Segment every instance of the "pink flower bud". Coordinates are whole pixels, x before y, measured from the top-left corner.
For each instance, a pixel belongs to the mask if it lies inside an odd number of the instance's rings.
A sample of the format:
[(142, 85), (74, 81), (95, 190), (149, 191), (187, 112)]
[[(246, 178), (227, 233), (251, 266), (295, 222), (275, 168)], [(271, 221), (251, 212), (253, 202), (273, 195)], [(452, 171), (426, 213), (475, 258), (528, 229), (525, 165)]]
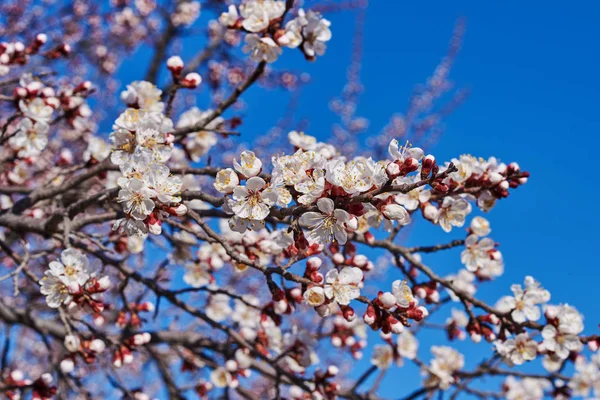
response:
[(307, 261), (307, 267), (312, 270), (318, 270), (321, 266), (322, 265), (322, 261), (320, 258), (316, 257), (310, 257)]
[(440, 299), (440, 296), (438, 291), (436, 289), (435, 291), (431, 291), (433, 292), (428, 297), (430, 301), (434, 303), (438, 303)]
[(349, 221), (345, 224), (348, 230), (352, 231), (356, 231), (358, 229), (359, 223), (357, 218), (355, 217), (357, 216), (352, 215)]
[(345, 319), (349, 322), (353, 321), (355, 317), (355, 313), (353, 309), (351, 307), (347, 306), (343, 308), (343, 315)]
[(28, 94), (26, 89), (22, 87), (17, 87), (15, 90), (14, 95), (15, 93), (15, 97), (22, 98), (26, 97)]
[(285, 298), (274, 302), (274, 311), (278, 314), (282, 314), (286, 312), (288, 308), (288, 303), (286, 299)]
[(376, 319), (376, 313), (374, 307), (371, 305), (369, 305), (366, 312), (363, 317), (364, 322), (368, 325), (371, 325), (375, 323)]
[(437, 219), (438, 213), (438, 209), (434, 206), (430, 204), (429, 204), (425, 206), (423, 210), (423, 214), (425, 218), (431, 221), (435, 221)]
[(43, 33), (37, 34), (35, 40), (41, 45), (45, 44), (47, 41), (47, 35)]
[(173, 73), (177, 75), (179, 75), (183, 69), (184, 68), (184, 64), (182, 60), (179, 56), (171, 56), (167, 61), (167, 68)]
[(106, 346), (104, 342), (102, 340), (98, 339), (93, 339), (95, 340), (92, 340), (89, 346), (90, 350), (91, 350), (96, 353), (101, 353), (105, 350)]
[(400, 173), (400, 167), (397, 163), (393, 162), (391, 162), (387, 165), (386, 169), (386, 172), (390, 178), (394, 178), (398, 176)]
[(327, 373), (330, 377), (334, 377), (335, 376), (339, 373), (339, 368), (336, 366), (332, 365), (327, 368)]
[(391, 331), (396, 334), (400, 334), (400, 333), (404, 332), (405, 329), (402, 323), (401, 323), (396, 319), (390, 316), (387, 321), (390, 325)]
[(74, 335), (66, 335), (64, 341), (65, 348), (70, 352), (76, 352), (79, 348), (81, 343), (79, 337), (78, 337)]
[(65, 374), (69, 374), (70, 373), (74, 370), (75, 366), (74, 360), (70, 358), (66, 358), (60, 362), (60, 367), (61, 371)]
[(183, 204), (181, 204), (177, 206), (172, 208), (176, 216), (185, 216), (183, 215), (187, 214), (188, 210), (187, 206)]
[(481, 334), (474, 332), (473, 331), (470, 335), (471, 338), (474, 343), (480, 343), (482, 338)]
[(191, 89), (193, 89), (197, 87), (202, 81), (202, 80), (201, 76), (197, 73), (193, 72), (192, 73), (188, 73), (181, 82), (180, 81), (181, 86)]
[(38, 91), (42, 90), (43, 89), (43, 85), (41, 82), (37, 81), (34, 81), (27, 84), (26, 89), (29, 93), (29, 94), (34, 95), (38, 93)]
[(389, 292), (385, 292), (378, 296), (379, 299), (383, 305), (384, 308), (389, 309), (395, 306), (396, 304), (396, 300), (395, 296), (391, 293)]
[(108, 276), (104, 276), (97, 280), (98, 288), (103, 291), (107, 290), (110, 286), (110, 277)]
[(353, 257), (352, 261), (355, 266), (361, 268), (365, 266), (368, 262), (368, 258), (364, 255), (360, 254)]
[(232, 360), (228, 360), (225, 364), (225, 368), (229, 371), (232, 372), (234, 372), (238, 370), (238, 365), (236, 361)]
[(157, 220), (159, 219), (155, 219), (150, 223), (148, 224), (148, 228), (149, 232), (155, 235), (160, 235), (162, 232), (161, 221)]
[(341, 338), (338, 336), (334, 336), (333, 338), (332, 336), (331, 342), (334, 347), (341, 347), (343, 343), (342, 342)]
[(344, 256), (340, 253), (337, 253), (333, 255), (332, 259), (334, 263), (338, 264), (342, 264), (346, 261), (345, 260)]

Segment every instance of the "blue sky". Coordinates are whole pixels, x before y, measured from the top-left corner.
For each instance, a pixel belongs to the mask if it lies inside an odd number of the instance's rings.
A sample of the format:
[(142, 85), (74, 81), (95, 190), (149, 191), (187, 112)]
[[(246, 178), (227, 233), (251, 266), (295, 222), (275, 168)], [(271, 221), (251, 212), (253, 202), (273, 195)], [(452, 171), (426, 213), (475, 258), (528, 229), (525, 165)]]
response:
[[(364, 43), (364, 58), (361, 79), (366, 88), (357, 113), (370, 119), (370, 134), (377, 134), (392, 114), (404, 111), (413, 86), (426, 80), (446, 51), (454, 23), (460, 17), (466, 17), (467, 27), (462, 49), (450, 77), (458, 86), (470, 88), (470, 96), (446, 121), (444, 134), (431, 150), (438, 160), (446, 160), (464, 153), (487, 158), (493, 155), (506, 162), (516, 161), (532, 175), (529, 182), (503, 201), (487, 216), (491, 222), (493, 238), (500, 243), (505, 260), (506, 274), (478, 293), (478, 297), (491, 302), (508, 293), (511, 283), (520, 283), (530, 273), (551, 291), (553, 303), (568, 302), (584, 313), (587, 333), (597, 333), (600, 298), (594, 295), (599, 275), (595, 253), (597, 242), (593, 204), (600, 194), (600, 186), (594, 182), (595, 150), (600, 123), (597, 95), (600, 91), (598, 39), (600, 27), (597, 23), (600, 7), (590, 1), (571, 5), (556, 1), (547, 2), (488, 1), (420, 2), (372, 0), (367, 12)], [(328, 102), (339, 94), (346, 80), (346, 67), (350, 58), (355, 16), (351, 12), (326, 15), (332, 22), (333, 37), (326, 54), (315, 63), (304, 62), (299, 53), (288, 50), (276, 65), (310, 72), (313, 81), (303, 90), (295, 120), (309, 118), (308, 133), (326, 140), (337, 117), (328, 110)], [(263, 133), (275, 124), (284, 111), (286, 93), (253, 87), (243, 98), (250, 105), (241, 132), (246, 140)], [(414, 228), (406, 244), (434, 244), (462, 237), (463, 231), (457, 230), (447, 236), (439, 228), (423, 225)], [(440, 273), (449, 273), (461, 267), (458, 250), (425, 259)], [(379, 393), (392, 397), (410, 392), (416, 386), (386, 379)], [(490, 346), (484, 343), (477, 346), (462, 345), (476, 361), (490, 353)], [(126, 65), (120, 74), (124, 82), (143, 78), (144, 71)], [(417, 376), (417, 372), (392, 369), (389, 374), (405, 382)], [(197, 50), (191, 41), (187, 41), (181, 56), (186, 60)], [(422, 342), (424, 347), (438, 342), (442, 335), (437, 334)], [(427, 359), (428, 350), (423, 348), (419, 355)]]

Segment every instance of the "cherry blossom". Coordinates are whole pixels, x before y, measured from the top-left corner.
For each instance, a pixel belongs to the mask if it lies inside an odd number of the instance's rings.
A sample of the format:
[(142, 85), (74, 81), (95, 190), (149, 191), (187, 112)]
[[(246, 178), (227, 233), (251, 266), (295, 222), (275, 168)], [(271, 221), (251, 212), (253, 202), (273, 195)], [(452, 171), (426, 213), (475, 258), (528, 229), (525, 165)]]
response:
[(238, 217), (253, 220), (262, 220), (266, 218), (269, 213), (270, 207), (276, 203), (277, 199), (277, 194), (272, 191), (266, 190), (266, 182), (260, 177), (254, 176), (247, 181), (245, 186), (236, 186), (233, 191), (233, 198), (234, 202), (232, 206), (232, 210)]
[(503, 341), (499, 341), (495, 342), (496, 349), (500, 355), (504, 357), (506, 362), (512, 365), (520, 365), (527, 361), (536, 359), (538, 343), (531, 339), (527, 333), (520, 333), (516, 337)]
[(347, 233), (344, 226), (350, 219), (349, 213), (342, 209), (336, 209), (333, 201), (328, 198), (322, 198), (317, 201), (317, 207), (320, 212), (307, 212), (301, 216), (300, 223), (308, 227), (310, 230), (309, 237), (315, 242), (321, 244), (325, 244), (335, 240), (340, 244), (345, 244), (347, 240)]
[(325, 278), (325, 285), (324, 292), (327, 298), (335, 300), (338, 303), (342, 305), (347, 305), (354, 299), (361, 295), (359, 285), (363, 278), (363, 273), (359, 268), (353, 267), (347, 267), (339, 271), (337, 269), (333, 269), (328, 272)]

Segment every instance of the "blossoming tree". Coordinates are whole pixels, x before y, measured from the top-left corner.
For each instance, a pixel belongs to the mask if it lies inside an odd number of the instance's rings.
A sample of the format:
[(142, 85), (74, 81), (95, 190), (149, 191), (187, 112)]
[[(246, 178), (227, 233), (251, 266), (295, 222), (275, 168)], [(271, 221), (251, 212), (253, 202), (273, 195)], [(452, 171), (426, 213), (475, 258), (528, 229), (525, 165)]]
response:
[[(281, 87), (293, 92), (306, 82), (304, 74), (277, 69), (277, 59), (286, 52), (300, 51), (306, 60), (319, 62), (333, 36), (326, 11), (364, 14), (363, 2), (318, 3), (307, 9), (294, 0), (196, 1), (113, 0), (110, 5), (81, 0), (64, 4), (3, 2), (0, 53), (0, 246), (2, 261), (0, 320), (3, 326), (0, 365), (0, 391), (6, 399), (117, 398), (375, 399), (383, 376), (402, 376), (402, 365), (413, 364), (422, 370), (421, 386), (406, 398), (471, 395), (481, 398), (538, 399), (545, 397), (600, 396), (600, 337), (584, 331), (583, 317), (560, 296), (551, 296), (532, 276), (512, 286), (494, 305), (481, 301), (476, 293), (504, 272), (504, 266), (487, 218), (471, 215), (475, 208), (487, 213), (527, 181), (529, 175), (516, 164), (464, 155), (445, 162), (404, 141), (435, 134), (440, 117), (430, 106), (449, 90), (447, 76), (462, 28), (459, 24), (450, 52), (426, 86), (417, 91), (405, 116), (396, 116), (381, 134), (369, 136), (369, 148), (362, 154), (357, 133), (366, 130), (366, 120), (355, 115), (360, 49), (358, 42), (344, 95), (331, 103), (341, 122), (330, 141), (281, 125), (261, 138), (245, 138), (238, 103), (251, 85)], [(153, 57), (138, 79), (119, 90), (113, 74), (144, 43), (152, 45)], [(175, 54), (179, 38), (193, 33), (201, 8), (214, 17), (202, 34), (207, 38), (196, 55), (185, 61)], [(429, 224), (449, 234), (446, 243), (406, 247), (400, 234), (416, 224)], [(463, 268), (446, 277), (427, 263), (427, 254), (460, 247)], [(472, 367), (452, 345), (459, 339), (490, 350), (489, 357)], [(418, 335), (425, 327), (445, 331), (434, 347), (419, 348)], [(478, 382), (490, 376), (503, 378), (502, 384), (482, 390)], [(209, 105), (192, 106), (201, 88), (210, 93)], [(386, 264), (403, 278), (379, 277)], [(445, 324), (428, 324), (429, 318), (446, 313)], [(366, 359), (348, 370), (343, 359)], [(108, 119), (113, 128), (104, 134), (97, 126)], [(538, 372), (518, 368), (525, 363), (538, 363)]]

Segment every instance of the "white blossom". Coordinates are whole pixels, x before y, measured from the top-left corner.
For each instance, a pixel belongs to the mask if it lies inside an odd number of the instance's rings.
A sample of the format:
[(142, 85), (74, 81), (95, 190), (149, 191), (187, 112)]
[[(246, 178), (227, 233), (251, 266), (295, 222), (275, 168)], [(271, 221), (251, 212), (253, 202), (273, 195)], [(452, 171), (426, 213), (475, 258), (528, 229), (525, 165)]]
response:
[(527, 361), (530, 361), (535, 359), (537, 355), (537, 350), (538, 344), (530, 338), (528, 333), (524, 332), (519, 334), (515, 337), (503, 341), (499, 340), (494, 343), (496, 349), (500, 355), (504, 357), (505, 361), (510, 365), (520, 365)]
[(154, 210), (155, 204), (151, 198), (155, 196), (155, 192), (149, 188), (142, 180), (135, 178), (129, 180), (127, 184), (119, 191), (117, 200), (119, 203), (123, 203), (124, 212), (130, 215), (135, 219), (142, 221)]
[(371, 358), (371, 364), (382, 370), (388, 369), (391, 365), (394, 359), (393, 348), (388, 344), (381, 345), (375, 345), (373, 348), (373, 354)]
[(128, 87), (121, 94), (121, 99), (127, 106), (158, 113), (162, 112), (164, 108), (164, 104), (160, 101), (161, 97), (162, 91), (150, 82), (144, 81), (135, 81), (126, 86)]
[(37, 97), (29, 102), (22, 100), (19, 101), (19, 108), (23, 115), (37, 122), (49, 123), (51, 119), (53, 111), (52, 107), (46, 104), (46, 102), (41, 98)]
[(247, 34), (245, 37), (245, 44), (242, 49), (246, 53), (250, 54), (250, 58), (254, 61), (258, 62), (265, 61), (269, 63), (276, 61), (278, 57), (282, 52), (281, 48), (269, 37), (261, 37), (255, 34)]
[(250, 151), (243, 151), (240, 155), (240, 160), (239, 164), (235, 158), (233, 162), (234, 169), (247, 179), (255, 176), (259, 174), (262, 168), (262, 161), (255, 156), (254, 152)]
[(476, 235), (480, 237), (484, 237), (490, 234), (491, 230), (490, 225), (488, 220), (479, 216), (477, 216), (472, 219), (470, 227), (472, 232)]
[(300, 218), (300, 223), (310, 229), (309, 237), (315, 242), (321, 244), (326, 244), (334, 240), (341, 244), (345, 244), (347, 240), (347, 233), (345, 229), (344, 224), (350, 220), (350, 214), (344, 210), (340, 209), (336, 209), (333, 200), (326, 198), (322, 198), (317, 201), (317, 207), (319, 212), (310, 211), (303, 214)]
[(356, 267), (345, 267), (340, 271), (333, 269), (326, 274), (325, 280), (326, 282), (324, 292), (327, 298), (335, 300), (338, 303), (342, 305), (348, 305), (350, 301), (360, 296), (360, 291), (359, 284), (361, 283), (363, 276), (362, 270)]
[(455, 381), (453, 374), (464, 367), (464, 356), (454, 349), (446, 346), (432, 346), (431, 351), (434, 357), (429, 366), (425, 371), (429, 373), (429, 377), (427, 378), (424, 386), (439, 386), (440, 389), (447, 390)]
[(226, 194), (232, 193), (235, 187), (239, 185), (239, 178), (236, 172), (230, 168), (225, 168), (227, 169), (220, 170), (217, 174), (215, 181), (213, 185), (219, 192)]
[(439, 224), (445, 232), (449, 232), (452, 230), (452, 226), (461, 227), (463, 226), (467, 215), (471, 212), (471, 205), (464, 199), (457, 197), (445, 197), (442, 203), (442, 205), (438, 212), (435, 222)]
[(412, 304), (410, 303), (416, 304), (416, 300), (413, 295), (411, 288), (408, 286), (406, 281), (395, 280), (392, 284), (392, 292), (395, 297), (397, 301), (398, 306), (403, 308), (407, 308)]
[(18, 156), (24, 158), (38, 156), (47, 145), (48, 141), (48, 135), (49, 127), (47, 123), (42, 121), (35, 122), (28, 118), (24, 118), (19, 123), (16, 134), (9, 139), (9, 145), (16, 150), (18, 150)]
[(263, 220), (269, 215), (270, 209), (277, 201), (277, 193), (266, 190), (266, 183), (262, 178), (254, 176), (246, 181), (246, 186), (235, 186), (233, 193), (233, 197), (234, 203), (232, 207), (233, 212), (240, 218), (255, 220)]

